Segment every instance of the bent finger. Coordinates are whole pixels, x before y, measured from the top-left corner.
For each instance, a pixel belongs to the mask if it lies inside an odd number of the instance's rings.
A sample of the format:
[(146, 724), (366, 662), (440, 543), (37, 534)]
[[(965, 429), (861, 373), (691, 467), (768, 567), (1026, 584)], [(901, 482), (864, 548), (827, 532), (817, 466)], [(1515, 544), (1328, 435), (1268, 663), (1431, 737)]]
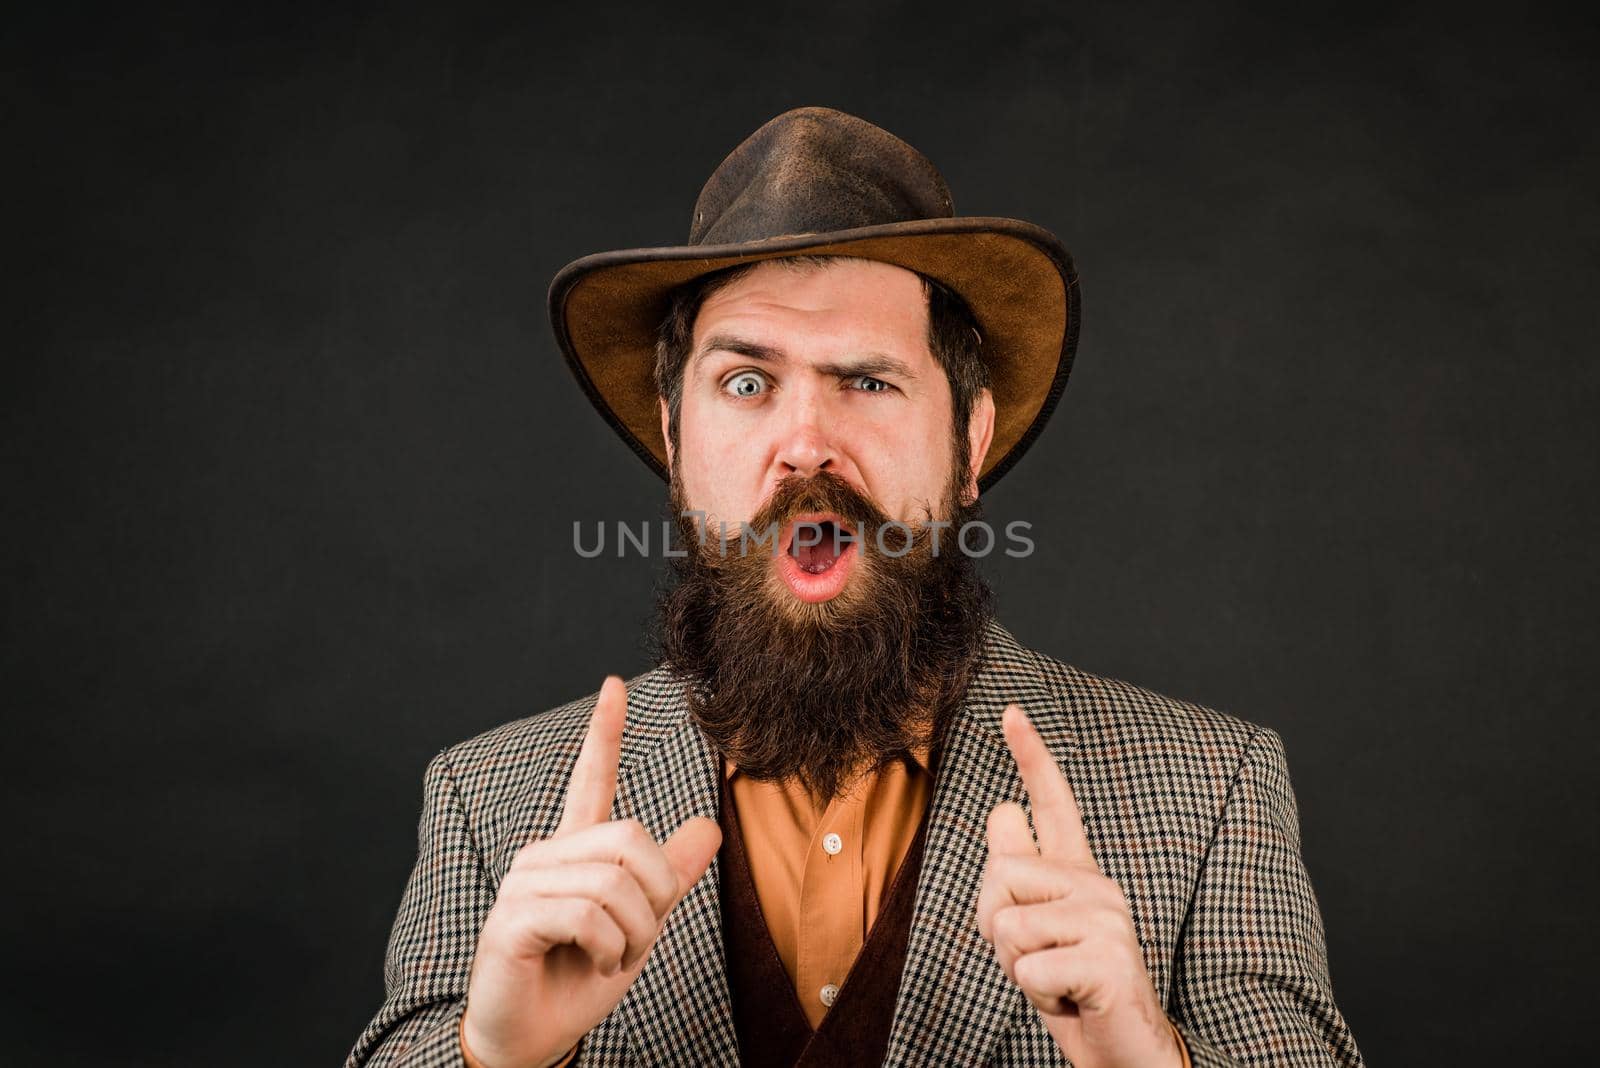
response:
[(1080, 944), (1086, 936), (1086, 924), (1081, 910), (1061, 899), (1032, 905), (1011, 905), (997, 910), (992, 920), (993, 942), (997, 958), (1009, 975), (1013, 963), (1022, 956), (1048, 948)]
[(591, 900), (602, 906), (623, 933), (626, 943), (621, 966), (630, 967), (650, 949), (660, 931), (660, 920), (637, 881), (619, 865), (592, 862), (558, 865), (529, 872), (519, 884), (519, 891), (532, 899), (531, 906), (536, 907), (537, 898), (579, 898)]
[(1080, 869), (1038, 856), (996, 855), (989, 860), (989, 871), (995, 887), (1006, 895), (1006, 903), (1023, 905), (1040, 903), (1072, 896), (1098, 878)]
[(995, 913), (1006, 907), (1040, 903), (1069, 897), (1078, 891), (1081, 881), (1080, 875), (1058, 863), (1035, 855), (991, 854), (987, 860), (978, 900), (978, 919), (980, 932), (989, 942), (994, 940), (992, 926)]
[(583, 951), (603, 975), (613, 975), (620, 971), (627, 944), (626, 936), (609, 913), (595, 901), (585, 898), (541, 898), (537, 907), (529, 907), (523, 920), (523, 930), (534, 951), (542, 953), (558, 945), (571, 944)]
[(1013, 966), (1014, 978), (1017, 984), (1041, 1012), (1048, 1015), (1060, 1015), (1069, 1011), (1068, 1002), (1080, 1009), (1094, 1004), (1106, 977), (1106, 965), (1078, 945), (1053, 947), (1026, 954), (1018, 958)]
[(679, 877), (662, 848), (639, 821), (630, 819), (607, 822), (529, 844), (519, 852), (511, 867), (512, 873), (555, 865), (590, 862), (613, 863), (625, 868), (641, 886), (657, 916), (663, 918), (679, 897)]

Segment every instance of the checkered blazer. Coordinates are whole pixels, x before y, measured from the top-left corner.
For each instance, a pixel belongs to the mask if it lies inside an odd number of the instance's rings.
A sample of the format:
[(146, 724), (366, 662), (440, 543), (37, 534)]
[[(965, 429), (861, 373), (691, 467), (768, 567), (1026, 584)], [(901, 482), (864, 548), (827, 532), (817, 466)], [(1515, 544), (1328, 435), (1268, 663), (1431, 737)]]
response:
[[(1000, 802), (1025, 800), (1020, 778), (1000, 731), (1000, 711), (1013, 700), (1026, 710), (1073, 786), (1101, 870), (1119, 883), (1131, 908), (1146, 967), (1169, 1014), (1184, 1033), (1195, 1065), (1361, 1065), (1360, 1053), (1332, 997), (1320, 912), (1300, 856), (1296, 805), (1278, 735), (1217, 712), (1084, 672), (1024, 648), (996, 623), (947, 742), (936, 782), (914, 916), (885, 1065), (1067, 1065), (1032, 1005), (1003, 972), (975, 925), (975, 906), (985, 859), (987, 813)], [(346, 1065), (459, 1066), (458, 1029), (478, 934), (514, 855), (523, 844), (552, 834), (596, 696), (497, 728), (439, 754), (427, 768), (417, 859), (392, 929), (385, 969), (387, 999), (351, 1052)], [(581, 1043), (580, 1065), (706, 1067), (738, 1064), (719, 916), (718, 861), (671, 913), (643, 971), (619, 1004)], [(614, 817), (638, 819), (661, 841), (690, 816), (718, 817), (718, 759), (687, 714), (681, 683), (659, 668), (631, 680)]]

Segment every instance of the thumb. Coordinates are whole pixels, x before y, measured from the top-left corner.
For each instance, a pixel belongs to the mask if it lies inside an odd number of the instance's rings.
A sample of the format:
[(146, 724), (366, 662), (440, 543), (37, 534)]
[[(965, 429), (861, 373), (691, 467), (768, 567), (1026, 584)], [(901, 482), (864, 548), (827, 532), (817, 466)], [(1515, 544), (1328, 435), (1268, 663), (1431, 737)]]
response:
[(987, 834), (989, 853), (1003, 855), (1038, 855), (1026, 814), (1021, 806), (1015, 802), (1004, 802), (992, 808), (987, 821)]
[(685, 821), (661, 846), (678, 878), (678, 900), (682, 899), (702, 877), (717, 854), (722, 838), (720, 827), (715, 821), (702, 817), (694, 817)]

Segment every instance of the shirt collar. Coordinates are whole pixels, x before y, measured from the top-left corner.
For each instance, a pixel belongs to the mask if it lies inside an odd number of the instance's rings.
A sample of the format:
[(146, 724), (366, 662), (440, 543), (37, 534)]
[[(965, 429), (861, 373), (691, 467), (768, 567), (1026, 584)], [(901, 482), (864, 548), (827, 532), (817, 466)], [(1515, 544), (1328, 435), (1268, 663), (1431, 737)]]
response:
[[(930, 744), (924, 743), (913, 747), (908, 750), (916, 765), (924, 772), (929, 772)], [(738, 769), (730, 759), (723, 757), (723, 781), (730, 780)]]

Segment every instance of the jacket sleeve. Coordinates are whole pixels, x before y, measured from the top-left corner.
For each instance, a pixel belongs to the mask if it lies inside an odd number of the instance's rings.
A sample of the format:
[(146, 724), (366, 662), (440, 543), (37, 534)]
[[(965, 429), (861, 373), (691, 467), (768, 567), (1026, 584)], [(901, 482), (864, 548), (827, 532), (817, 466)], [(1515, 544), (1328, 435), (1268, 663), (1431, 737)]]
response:
[(1301, 856), (1298, 815), (1281, 740), (1275, 732), (1262, 728), (1251, 739), (1237, 771), (1199, 877), (1196, 892), (1178, 944), (1172, 1013), (1184, 1036), (1195, 1068), (1251, 1065), (1334, 1066), (1360, 1068), (1363, 1059), (1333, 997), (1321, 914)]
[(462, 1068), (463, 1064), (459, 1030), (478, 934), (496, 897), (460, 800), (447, 752), (431, 760), (424, 779), (424, 803), (419, 829), (418, 856), (404, 892), (390, 936), (385, 963), (386, 998), (379, 1011), (358, 1040), (346, 1062), (346, 1067)]

